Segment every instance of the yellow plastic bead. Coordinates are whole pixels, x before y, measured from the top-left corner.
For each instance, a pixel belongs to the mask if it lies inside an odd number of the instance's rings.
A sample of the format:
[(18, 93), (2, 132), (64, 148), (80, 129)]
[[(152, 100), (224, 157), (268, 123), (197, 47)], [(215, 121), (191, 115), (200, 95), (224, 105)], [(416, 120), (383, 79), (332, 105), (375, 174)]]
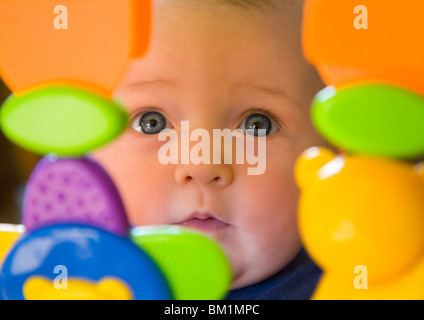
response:
[(71, 279), (67, 280), (66, 286), (57, 286), (50, 280), (40, 277), (34, 276), (26, 281), (23, 288), (24, 295), (27, 300), (129, 300), (132, 298), (132, 294), (125, 284), (116, 279), (109, 277), (102, 278), (98, 283), (93, 283), (80, 279)]
[[(299, 221), (301, 237), (307, 250), (315, 261), (326, 271), (342, 276), (346, 274), (353, 275), (353, 270), (356, 265), (365, 265), (369, 273), (369, 282), (374, 284), (392, 279), (401, 274), (420, 258), (424, 248), (424, 182), (412, 165), (403, 162), (385, 159), (354, 156), (334, 156), (332, 160), (316, 170), (320, 155), (315, 156), (309, 163), (308, 151), (300, 157), (297, 165), (296, 172), (311, 172), (311, 167), (316, 172), (310, 175), (296, 175), (302, 191), (299, 208)], [(328, 160), (328, 150), (320, 149), (324, 160)]]
[(1, 262), (6, 255), (9, 250), (24, 231), (24, 227), (21, 225), (4, 224), (0, 224), (0, 268), (1, 266)]

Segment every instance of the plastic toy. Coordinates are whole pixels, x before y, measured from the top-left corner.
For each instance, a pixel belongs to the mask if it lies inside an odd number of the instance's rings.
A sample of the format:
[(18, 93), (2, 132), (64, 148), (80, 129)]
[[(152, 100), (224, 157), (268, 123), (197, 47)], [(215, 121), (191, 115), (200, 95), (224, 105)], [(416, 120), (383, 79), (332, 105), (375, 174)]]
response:
[(52, 225), (65, 221), (69, 223), (78, 223), (101, 228), (115, 234), (122, 236), (128, 235), (130, 226), (126, 216), (126, 212), (118, 191), (107, 173), (93, 160), (86, 158), (78, 158), (74, 159), (58, 158), (50, 156), (41, 160), (32, 173), (27, 184), (23, 205), (23, 222), (27, 231), (32, 231), (36, 227)]
[(147, 49), (150, 37), (151, 15), (151, 0), (110, 0), (106, 2), (101, 0), (66, 0), (62, 1), (0, 0), (0, 75), (13, 93), (19, 93), (31, 87), (53, 82), (87, 89), (105, 97), (110, 97), (113, 89), (121, 78), (131, 58), (142, 56)]
[[(412, 165), (394, 160), (351, 155), (331, 155), (328, 150), (313, 148), (308, 150), (299, 158), (296, 169), (297, 179), (302, 191), (299, 212), (299, 224), (305, 248), (311, 256), (326, 273), (340, 279), (346, 279), (352, 290), (356, 291), (353, 285), (353, 268), (358, 265), (366, 265), (368, 272), (369, 292), (380, 285), (409, 272), (422, 258), (424, 246), (424, 180)], [(339, 293), (335, 290), (331, 293), (333, 298), (337, 298)], [(419, 298), (424, 298), (424, 290), (421, 291)], [(402, 292), (398, 292), (398, 297), (402, 297)], [(311, 170), (316, 171), (312, 175)]]
[(33, 89), (18, 96), (11, 95), (2, 106), (0, 122), (4, 134), (12, 141), (24, 148), (41, 155), (52, 153), (62, 156), (81, 156), (88, 152), (109, 142), (121, 134), (127, 125), (127, 113), (123, 107), (116, 102), (102, 97), (85, 90), (69, 87), (48, 86), (40, 88)]
[(0, 124), (6, 136), (15, 143), (36, 153), (44, 155), (52, 152), (62, 156), (80, 156), (116, 138), (126, 126), (126, 112), (112, 98), (112, 91), (124, 74), (132, 58), (141, 56), (146, 52), (150, 36), (151, 14), (151, 0), (112, 0), (105, 4), (102, 0), (48, 1), (38, 1), (20, 0), (14, 1), (0, 0), (0, 75), (13, 93), (0, 112)]
[[(106, 172), (95, 162), (86, 158), (67, 159), (52, 157), (46, 157), (37, 165), (28, 182), (25, 194), (23, 217), (25, 232), (19, 237), (5, 257), (0, 272), (0, 298), (5, 299), (22, 299), (27, 298), (40, 299), (49, 297), (64, 298), (85, 298), (93, 299), (101, 297), (108, 298), (114, 297), (98, 287), (103, 288), (104, 280), (113, 277), (112, 287), (125, 288), (117, 298), (128, 297), (135, 299), (173, 299), (169, 285), (162, 272), (150, 256), (133, 243), (128, 236), (129, 232), (129, 225), (124, 207), (118, 192)], [(69, 280), (73, 288), (57, 288), (53, 293), (49, 284), (42, 291), (39, 284), (53, 283), (57, 277), (54, 270), (59, 266), (66, 268), (66, 284)], [(26, 291), (30, 296), (25, 296)]]
[[(304, 24), (304, 49), (306, 57), (316, 66), (329, 87), (320, 92), (315, 98), (312, 110), (312, 119), (317, 131), (347, 154), (336, 155), (327, 149), (314, 147), (305, 151), (298, 159), (296, 167), (296, 180), (301, 190), (299, 206), (299, 225), (301, 237), (306, 249), (315, 262), (323, 269), (323, 275), (312, 299), (424, 299), (424, 261), (422, 252), (424, 248), (424, 179), (422, 165), (416, 166), (406, 161), (424, 156), (424, 140), (421, 121), (424, 114), (422, 77), (424, 70), (422, 60), (423, 46), (415, 38), (417, 28), (424, 31), (424, 23), (420, 16), (424, 4), (418, 0), (405, 3), (375, 0), (362, 2), (330, 0), (308, 0), (305, 5)], [(358, 269), (366, 272), (361, 277), (362, 284), (356, 282)]]
[[(58, 266), (66, 267), (67, 281), (78, 281), (87, 285), (95, 283), (106, 277), (112, 277), (128, 289), (133, 299), (172, 299), (172, 295), (166, 280), (162, 273), (153, 260), (127, 238), (115, 235), (100, 229), (83, 225), (67, 224), (42, 227), (22, 236), (16, 243), (4, 262), (0, 274), (0, 291), (2, 299), (11, 299), (15, 300), (27, 298), (23, 294), (30, 279), (42, 277), (53, 283), (60, 274), (54, 272)], [(78, 289), (57, 286), (56, 293), (60, 298), (61, 294), (78, 297), (77, 293), (82, 296), (87, 296), (90, 292), (78, 291)], [(44, 298), (44, 291), (39, 291), (39, 296), (31, 295), (32, 298)], [(99, 298), (90, 294), (91, 299)], [(80, 286), (79, 290), (85, 288)]]
[(21, 235), (24, 232), (25, 228), (21, 225), (4, 224), (0, 224), (0, 269), (1, 267), (1, 261), (4, 256), (5, 256), (16, 241)]
[(320, 134), (333, 144), (348, 152), (387, 157), (403, 158), (405, 159), (418, 157), (424, 153), (424, 135), (422, 119), (424, 119), (424, 97), (408, 90), (390, 85), (374, 84), (366, 84), (338, 89), (330, 87), (323, 90), (316, 96), (311, 109), (313, 121)]
[(130, 235), (131, 239), (154, 259), (168, 280), (175, 300), (214, 300), (224, 298), (228, 290), (232, 278), (231, 269), (227, 258), (217, 244), (213, 241), (199, 232), (178, 226), (145, 226), (132, 229)]
[[(231, 283), (231, 270), (224, 254), (216, 243), (205, 235), (177, 226), (164, 226), (158, 228), (137, 227), (130, 236), (130, 227), (120, 195), (107, 173), (86, 154), (92, 150), (109, 142), (122, 133), (127, 124), (127, 115), (124, 108), (111, 98), (112, 90), (121, 78), (131, 58), (140, 56), (146, 51), (149, 38), (151, 11), (151, 2), (147, 0), (68, 0), (60, 1), (0, 0), (0, 74), (13, 93), (0, 110), (0, 121), (2, 129), (10, 140), (31, 151), (47, 156), (40, 161), (29, 179), (24, 198), (23, 225), (12, 229), (4, 227), (0, 232), (0, 260), (0, 299), (222, 299), (225, 295)], [(215, 278), (200, 277), (197, 268), (201, 266), (203, 275), (213, 275)]]
[(131, 300), (132, 294), (127, 287), (116, 279), (107, 277), (102, 279), (97, 283), (90, 283), (78, 280), (69, 280), (67, 285), (70, 286), (65, 293), (56, 289), (51, 281), (40, 277), (29, 278), (25, 283), (23, 291), (27, 300), (68, 300), (73, 298), (80, 300), (91, 300), (94, 298), (97, 300)]
[[(201, 233), (179, 226), (146, 226), (130, 229), (123, 204), (112, 181), (105, 171), (94, 161), (86, 158), (67, 159), (49, 156), (41, 160), (30, 177), (25, 195), (23, 215), (24, 228), (13, 229), (13, 238), (9, 242), (10, 248), (6, 248), (0, 273), (0, 299), (42, 299), (46, 298), (69, 299), (127, 298), (136, 299), (222, 299), (227, 292), (231, 282), (231, 269), (226, 256), (214, 241)], [(57, 276), (54, 271), (57, 266), (66, 266), (68, 289), (54, 287)], [(117, 287), (119, 295), (106, 290)], [(2, 239), (6, 233), (0, 233)]]
[[(131, 238), (115, 235), (106, 230), (82, 224), (66, 224), (66, 218), (63, 223), (58, 223), (34, 229), (32, 232), (24, 232), (23, 226), (18, 226), (19, 231), (4, 251), (4, 264), (0, 272), (0, 299), (7, 299), (109, 299), (163, 299), (186, 300), (212, 300), (221, 299), (227, 294), (231, 281), (231, 269), (226, 257), (218, 245), (211, 239), (199, 232), (181, 226), (151, 226), (135, 227), (131, 232)], [(62, 287), (60, 276), (55, 270), (58, 266), (66, 267), (66, 288)], [(0, 240), (4, 235), (0, 233)]]
[(366, 0), (362, 1), (350, 0), (337, 1), (333, 0), (309, 0), (305, 2), (303, 35), (305, 56), (317, 67), (326, 84), (339, 86), (351, 83), (376, 82), (386, 83), (406, 87), (424, 94), (424, 87), (422, 79), (424, 74), (424, 63), (422, 57), (424, 53), (424, 47), (419, 39), (419, 35), (423, 28), (422, 13), (424, 9), (424, 3), (419, 0), (413, 0), (402, 2), (394, 0)]

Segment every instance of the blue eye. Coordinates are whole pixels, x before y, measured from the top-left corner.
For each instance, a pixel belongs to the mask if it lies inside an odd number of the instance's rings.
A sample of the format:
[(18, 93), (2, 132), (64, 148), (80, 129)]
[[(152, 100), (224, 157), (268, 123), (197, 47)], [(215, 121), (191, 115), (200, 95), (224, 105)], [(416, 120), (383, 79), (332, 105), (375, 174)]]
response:
[(274, 128), (273, 121), (267, 116), (262, 114), (256, 113), (247, 117), (242, 126), (242, 128), (246, 133), (251, 134), (253, 133), (254, 137), (259, 135), (259, 131), (257, 130), (261, 129), (265, 130), (266, 136), (274, 132)]
[(141, 115), (137, 116), (134, 120), (132, 124), (132, 128), (137, 131), (146, 134), (157, 134), (166, 128), (167, 122), (165, 118), (161, 113), (157, 112), (148, 112)]

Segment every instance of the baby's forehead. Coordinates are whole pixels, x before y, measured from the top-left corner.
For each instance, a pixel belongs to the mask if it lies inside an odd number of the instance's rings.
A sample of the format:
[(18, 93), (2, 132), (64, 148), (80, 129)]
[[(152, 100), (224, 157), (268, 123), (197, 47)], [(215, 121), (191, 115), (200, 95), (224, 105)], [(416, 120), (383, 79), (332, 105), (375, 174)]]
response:
[[(141, 97), (143, 92), (162, 89), (170, 95), (175, 92), (172, 87), (163, 85), (163, 80), (176, 82), (189, 89), (187, 95), (193, 96), (198, 92), (205, 92), (203, 85), (207, 86), (208, 93), (212, 96), (212, 90), (233, 85), (241, 80), (253, 82), (263, 88), (268, 88), (267, 93), (275, 91), (287, 91), (296, 96), (310, 96), (309, 91), (317, 92), (316, 87), (322, 88), (314, 69), (303, 59), (301, 47), (301, 27), (290, 18), (278, 14), (271, 16), (275, 10), (264, 10), (251, 3), (274, 3), (266, 0), (158, 0), (150, 46), (146, 55), (135, 60), (130, 64), (125, 81), (114, 91), (119, 95), (124, 95), (126, 99), (135, 100)], [(239, 2), (251, 6), (252, 10), (247, 10), (235, 4)], [(221, 10), (213, 10), (210, 15), (206, 5), (217, 6)], [(273, 88), (281, 86), (281, 90), (270, 90), (270, 81)], [(220, 91), (220, 96), (227, 97)], [(147, 83), (141, 87), (140, 82)], [(285, 11), (282, 7), (281, 12)]]
[(278, 12), (280, 11), (292, 15), (301, 12), (303, 7), (303, 0), (195, 0), (197, 1), (189, 0), (157, 0), (161, 4), (165, 4), (163, 3), (179, 6), (188, 6), (194, 8), (202, 8), (205, 10), (210, 10), (210, 12), (222, 10), (235, 10), (252, 12), (257, 11), (272, 13)]
[[(221, 5), (229, 5), (248, 8), (264, 8), (268, 7), (273, 8), (277, 8), (283, 6), (287, 8), (292, 7), (298, 5), (303, 5), (303, 0), (196, 0), (195, 3), (198, 4)], [(194, 2), (191, 0), (181, 0), (184, 2), (193, 4)]]
[[(274, 7), (275, 9), (275, 1), (269, 0), (199, 0), (205, 2), (203, 3), (218, 4), (222, 4), (236, 6), (246, 8), (255, 8)], [(279, 2), (286, 2), (283, 0)]]

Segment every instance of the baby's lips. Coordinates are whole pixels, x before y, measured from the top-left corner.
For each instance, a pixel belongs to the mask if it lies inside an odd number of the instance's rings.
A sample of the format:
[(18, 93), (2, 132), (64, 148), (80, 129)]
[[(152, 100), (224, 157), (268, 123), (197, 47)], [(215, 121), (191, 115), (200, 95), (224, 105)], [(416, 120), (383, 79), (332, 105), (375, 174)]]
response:
[[(396, 0), (365, 0), (361, 2), (354, 0), (308, 0), (305, 5), (303, 42), (305, 55), (309, 61), (316, 65), (326, 83), (336, 85), (360, 81), (382, 81), (407, 86), (424, 94), (424, 84), (422, 80), (424, 73), (424, 48), (420, 36), (424, 30), (424, 21), (421, 16), (424, 11), (424, 2), (420, 0), (415, 0), (400, 2)], [(360, 29), (367, 22), (367, 29)]]
[(151, 19), (151, 0), (80, 0), (46, 1), (16, 0), (10, 1), (0, 0), (0, 75), (13, 92), (18, 92), (39, 83), (54, 81), (71, 81), (108, 96), (122, 75), (130, 59), (143, 55), (147, 48), (149, 40)]

